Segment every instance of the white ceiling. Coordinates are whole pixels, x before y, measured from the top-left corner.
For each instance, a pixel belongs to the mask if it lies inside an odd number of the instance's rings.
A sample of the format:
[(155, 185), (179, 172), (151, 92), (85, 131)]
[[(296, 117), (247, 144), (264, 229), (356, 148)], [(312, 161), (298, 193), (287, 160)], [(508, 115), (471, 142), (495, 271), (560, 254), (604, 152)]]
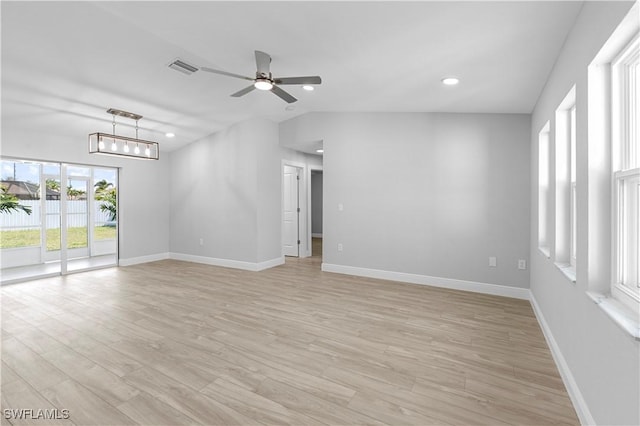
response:
[[(140, 138), (159, 140), (164, 150), (171, 150), (243, 120), (260, 117), (281, 121), (309, 111), (495, 112), (530, 113), (583, 2), (572, 1), (456, 2), (168, 2), (2, 2), (2, 119), (26, 124), (37, 119), (50, 125), (65, 125), (81, 134), (111, 131), (110, 118), (105, 109), (112, 107), (142, 114)], [(273, 76), (321, 75), (323, 83), (312, 93), (295, 86), (285, 86), (298, 100), (293, 111), (285, 111), (286, 103), (270, 93), (255, 91), (239, 99), (228, 95), (248, 85), (246, 81), (199, 71), (189, 77), (166, 67), (176, 57), (198, 66), (207, 66), (249, 76), (255, 74), (254, 49), (271, 53)], [(444, 87), (439, 80), (451, 74), (462, 79), (458, 87)], [(163, 136), (169, 130), (178, 136), (170, 141)]]

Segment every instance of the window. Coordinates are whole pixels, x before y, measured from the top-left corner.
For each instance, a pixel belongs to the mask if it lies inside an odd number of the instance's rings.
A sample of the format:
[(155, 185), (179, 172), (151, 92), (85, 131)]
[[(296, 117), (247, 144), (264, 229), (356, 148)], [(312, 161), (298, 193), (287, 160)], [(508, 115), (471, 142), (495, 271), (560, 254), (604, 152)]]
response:
[(577, 174), (576, 167), (576, 108), (574, 104), (570, 111), (570, 183), (571, 189), (570, 212), (570, 263), (574, 268), (576, 267), (577, 229), (577, 215), (576, 178)]
[(640, 281), (639, 277), (640, 253), (640, 133), (638, 129), (638, 122), (640, 91), (640, 42), (637, 34), (611, 63), (612, 81), (612, 130), (613, 212), (613, 273), (612, 294), (626, 304), (637, 307), (640, 297)]
[(550, 238), (549, 233), (548, 207), (549, 203), (549, 142), (550, 125), (548, 121), (539, 134), (538, 147), (538, 185), (539, 189), (538, 194), (538, 245), (541, 252), (548, 257), (550, 256), (549, 245)]
[(577, 240), (576, 233), (577, 229), (576, 222), (577, 217), (576, 174), (576, 89), (574, 85), (558, 107), (555, 114), (555, 232), (554, 261), (570, 280), (575, 282), (576, 270), (576, 250)]

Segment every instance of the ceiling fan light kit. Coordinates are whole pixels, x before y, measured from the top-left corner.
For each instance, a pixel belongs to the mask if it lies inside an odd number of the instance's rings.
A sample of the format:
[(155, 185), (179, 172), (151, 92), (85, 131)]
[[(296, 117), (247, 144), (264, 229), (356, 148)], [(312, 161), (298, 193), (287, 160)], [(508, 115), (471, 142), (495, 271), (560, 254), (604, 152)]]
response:
[[(149, 160), (159, 160), (159, 145), (157, 142), (142, 140), (138, 138), (138, 120), (144, 117), (137, 114), (111, 108), (106, 112), (112, 115), (113, 134), (102, 133), (100, 132), (89, 134), (89, 153), (124, 157)], [(116, 135), (115, 132), (116, 122), (114, 117), (119, 116), (135, 120), (136, 124), (136, 134), (135, 138)]]
[(317, 76), (289, 77), (273, 78), (270, 69), (271, 57), (266, 53), (259, 51), (255, 51), (256, 68), (257, 69), (255, 78), (248, 77), (241, 75), (205, 67), (199, 68), (203, 71), (242, 79), (252, 81), (253, 84), (231, 95), (233, 97), (241, 97), (256, 89), (264, 91), (270, 91), (288, 103), (292, 103), (298, 100), (279, 86), (284, 85), (302, 85), (307, 90), (313, 90), (313, 85), (317, 85), (321, 84), (321, 78)]
[(257, 78), (254, 84), (254, 85), (256, 89), (265, 91), (270, 90), (273, 88), (273, 84), (270, 80), (261, 78)]

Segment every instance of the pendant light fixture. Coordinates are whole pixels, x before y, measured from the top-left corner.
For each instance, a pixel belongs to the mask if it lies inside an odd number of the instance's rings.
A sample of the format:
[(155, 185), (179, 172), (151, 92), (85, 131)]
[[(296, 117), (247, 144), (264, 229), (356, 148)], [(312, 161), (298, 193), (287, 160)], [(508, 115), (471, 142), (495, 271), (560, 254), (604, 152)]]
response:
[[(106, 111), (112, 115), (113, 134), (99, 133), (101, 132), (89, 134), (89, 153), (117, 156), (140, 159), (146, 159), (159, 160), (159, 144), (155, 142), (138, 139), (138, 122), (142, 117), (141, 115), (111, 108)], [(116, 135), (115, 129), (116, 125), (115, 116), (123, 117), (135, 120), (135, 138)], [(135, 144), (135, 148), (131, 151), (129, 144)]]

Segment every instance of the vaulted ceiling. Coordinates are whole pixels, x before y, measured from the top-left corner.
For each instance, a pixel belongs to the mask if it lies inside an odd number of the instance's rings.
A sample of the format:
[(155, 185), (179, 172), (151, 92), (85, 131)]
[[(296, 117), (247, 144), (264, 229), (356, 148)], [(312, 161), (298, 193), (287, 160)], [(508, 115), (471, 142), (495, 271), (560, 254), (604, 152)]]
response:
[[(280, 121), (311, 111), (483, 112), (530, 113), (583, 2), (572, 1), (464, 2), (148, 2), (2, 2), (2, 122), (14, 120), (28, 124), (31, 119), (75, 129), (81, 134), (98, 131), (109, 132), (111, 117), (104, 111), (111, 106), (143, 115), (141, 138), (160, 140), (165, 150), (172, 150), (237, 122), (260, 116)], [(287, 104), (272, 94), (256, 91), (238, 99), (228, 96), (247, 85), (246, 81), (199, 71), (189, 77), (166, 67), (176, 57), (197, 66), (207, 66), (249, 76), (255, 74), (254, 49), (268, 52), (272, 57), (271, 69), (276, 76), (320, 75), (324, 83), (311, 93), (296, 86), (286, 87), (299, 100), (287, 111)], [(462, 81), (456, 88), (443, 86), (440, 79), (453, 74)], [(163, 133), (174, 132), (176, 137), (167, 141)]]

